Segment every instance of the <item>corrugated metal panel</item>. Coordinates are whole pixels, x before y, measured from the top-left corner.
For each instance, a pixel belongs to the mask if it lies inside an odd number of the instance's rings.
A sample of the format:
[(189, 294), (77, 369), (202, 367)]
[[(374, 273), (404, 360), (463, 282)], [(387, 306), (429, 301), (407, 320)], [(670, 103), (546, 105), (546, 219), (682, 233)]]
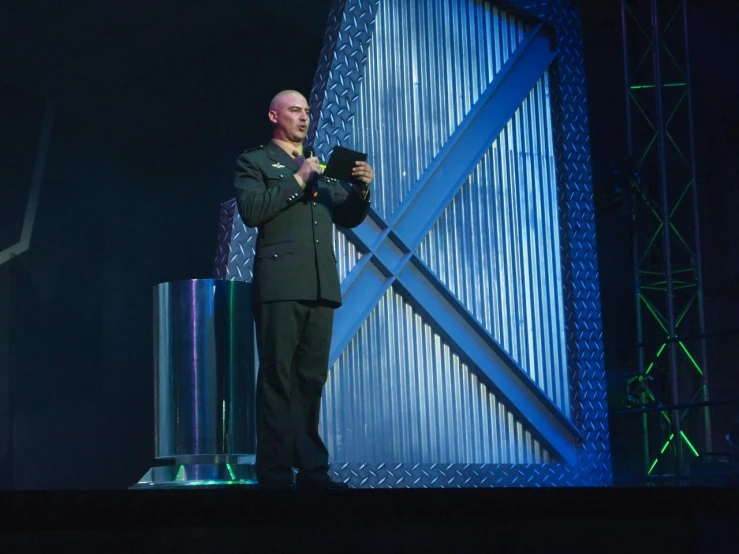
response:
[(338, 360), (329, 375), (321, 417), (322, 433), (333, 459), (343, 462), (382, 463), (542, 463), (550, 461), (550, 454), (531, 435), (500, 400), (487, 389), (441, 338), (401, 296), (390, 289)]
[[(500, 401), (401, 298), (390, 290), (334, 365), (326, 392), (323, 417), (324, 433), (333, 458), (342, 462), (541, 463), (551, 457)], [(372, 153), (377, 158), (372, 207), (383, 217), (388, 219), (527, 33), (526, 26), (488, 4), (463, 0), (447, 3), (402, 0), (380, 3), (353, 124), (353, 147)], [(467, 222), (448, 217), (429, 235), (434, 238), (422, 246), (421, 255), (448, 286), (453, 274), (467, 263), (448, 264), (459, 253), (445, 247)], [(559, 379), (546, 377), (563, 368), (553, 368), (544, 361), (527, 367), (537, 343), (531, 335), (510, 334), (502, 344), (517, 347), (511, 351), (526, 369), (542, 375), (538, 382), (551, 388), (560, 408), (567, 403)], [(515, 176), (514, 162), (489, 154), (472, 177), (472, 181), (485, 181), (504, 170)], [(507, 284), (521, 278), (538, 260), (526, 250), (525, 264), (519, 252), (498, 262), (506, 271)], [(354, 246), (339, 232), (336, 239), (340, 278), (345, 278), (359, 257)], [(472, 291), (462, 302), (472, 305), (488, 302), (487, 311), (470, 307), (494, 336), (489, 303), (481, 292)], [(525, 110), (527, 120), (515, 124), (516, 132), (507, 141), (527, 140), (517, 128), (524, 124), (535, 130), (540, 123), (531, 120), (531, 110), (550, 108), (542, 97)], [(510, 216), (520, 216), (519, 191), (512, 185), (507, 196), (497, 202)], [(538, 304), (525, 305), (525, 294), (504, 296), (505, 303), (518, 300), (524, 310), (540, 308)], [(520, 312), (497, 305), (494, 316), (500, 320)], [(551, 124), (547, 124), (541, 140), (551, 156)], [(487, 251), (476, 243), (469, 259), (483, 259)], [(471, 202), (469, 183), (460, 195), (465, 206)], [(471, 279), (453, 291), (478, 286)], [(497, 240), (505, 242), (507, 233), (497, 232)], [(531, 151), (518, 144), (516, 152)], [(491, 278), (499, 275), (485, 268)], [(550, 217), (545, 225), (557, 224)]]
[[(609, 484), (612, 478), (602, 350), (597, 258), (595, 240), (590, 159), (580, 20), (570, 0), (506, 0), (554, 30), (559, 84), (552, 90), (558, 109), (553, 118), (557, 141), (555, 151), (559, 180), (560, 234), (568, 246), (561, 251), (562, 267), (553, 267), (564, 285), (568, 361), (573, 377), (572, 410), (583, 441), (578, 463), (495, 464), (499, 454), (482, 464), (426, 463), (393, 463), (393, 449), (411, 450), (398, 445), (407, 439), (415, 450), (419, 440), (410, 430), (415, 421), (432, 422), (438, 407), (426, 399), (437, 399), (434, 387), (447, 385), (432, 379), (437, 367), (417, 369), (416, 384), (422, 377), (427, 383), (423, 399), (419, 388), (404, 401), (415, 408), (394, 408), (390, 391), (370, 414), (381, 383), (411, 382), (410, 374), (385, 366), (375, 369), (384, 355), (393, 351), (393, 363), (409, 365), (422, 345), (432, 348), (437, 337), (429, 330), (417, 346), (398, 346), (397, 314), (380, 322), (377, 310), (332, 369), (321, 430), (332, 449), (332, 469), (357, 486), (575, 486)], [(496, 12), (477, 0), (417, 0), (346, 0), (334, 3), (311, 102), (320, 115), (315, 144), (325, 154), (337, 143), (367, 150), (378, 174), (374, 187), (374, 205), (386, 221), (393, 221), (392, 213), (460, 119), (452, 101), (468, 87), (474, 95), (483, 87), (473, 78), (490, 73), (477, 71), (463, 87), (450, 88), (447, 82), (461, 83), (450, 76), (460, 64), (448, 63), (446, 73), (441, 62), (467, 50), (466, 57), (457, 56), (466, 64), (471, 56), (483, 56), (498, 68), (512, 47), (502, 48), (505, 37), (518, 37), (524, 26), (506, 16), (496, 36), (493, 24), (476, 25), (475, 52), (469, 52), (468, 17), (455, 31), (452, 12), (479, 14), (473, 20), (493, 21)], [(365, 435), (354, 435), (363, 419), (374, 421), (384, 409), (403, 422), (389, 422), (387, 431), (373, 430), (371, 447), (360, 448)], [(519, 451), (507, 440), (496, 435), (486, 453)], [(463, 426), (446, 428), (447, 436), (435, 438), (456, 447), (455, 441), (467, 431)], [(376, 452), (383, 447), (390, 455), (376, 463), (367, 463), (362, 452)], [(499, 405), (492, 399), (486, 399), (477, 413), (498, 413)], [(456, 43), (443, 38), (462, 33)], [(395, 29), (396, 42), (386, 29)], [(460, 387), (468, 387), (460, 373)], [(358, 461), (344, 464), (342, 458)], [(378, 345), (386, 340), (385, 351)]]
[(361, 254), (358, 250), (355, 244), (350, 241), (343, 233), (334, 228), (334, 251), (336, 255), (339, 278), (342, 282), (346, 278), (361, 257)]
[(359, 84), (359, 99), (353, 123), (353, 142), (357, 149), (371, 153), (380, 163), (376, 165), (376, 178), (373, 190), (373, 207), (385, 219), (391, 215), (465, 116), (525, 35), (527, 27), (486, 2), (459, 0), (452, 2), (432, 0), (395, 0), (380, 2), (363, 81)]
[(419, 248), (418, 255), (507, 352), (522, 367), (564, 414), (569, 415), (570, 410), (560, 255), (560, 244), (553, 136), (550, 112), (548, 75), (545, 74), (511, 120)]

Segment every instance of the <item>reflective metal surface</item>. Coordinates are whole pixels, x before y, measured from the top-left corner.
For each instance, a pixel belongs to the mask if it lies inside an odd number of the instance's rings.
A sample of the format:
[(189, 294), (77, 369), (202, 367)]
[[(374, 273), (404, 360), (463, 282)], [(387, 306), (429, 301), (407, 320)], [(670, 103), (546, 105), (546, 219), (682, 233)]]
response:
[[(510, 410), (505, 399), (487, 387), (448, 343), (402, 296), (390, 289), (343, 352), (332, 370), (326, 390), (323, 417), (324, 439), (334, 459), (349, 463), (380, 464), (384, 462), (415, 464), (549, 463), (554, 457), (526, 427), (519, 416)], [(386, 321), (395, 331), (384, 336)]]
[[(333, 4), (311, 96), (312, 120), (309, 141), (323, 158), (338, 144), (368, 152), (376, 172), (370, 217), (356, 229), (336, 232), (335, 246), (345, 303), (335, 315), (329, 382), (321, 416), (323, 437), (330, 444), (334, 477), (360, 487), (409, 486), (563, 486), (606, 485), (612, 482), (583, 51), (579, 15), (570, 0), (508, 0), (500, 5), (518, 8), (517, 15), (492, 2), (472, 0), (343, 0)], [(219, 256), (229, 279), (248, 280), (253, 250), (247, 241), (231, 241), (231, 236), (242, 236), (235, 223), (222, 234), (230, 245)]]
[(253, 465), (226, 463), (214, 464), (178, 464), (170, 466), (160, 466), (151, 468), (131, 489), (152, 488), (210, 487), (215, 487), (252, 485), (256, 483), (256, 477)]
[[(597, 258), (581, 33), (578, 14), (569, 0), (510, 0), (504, 4), (529, 14), (526, 19), (488, 2), (472, 0), (347, 0), (334, 3), (311, 97), (314, 118), (311, 142), (320, 156), (327, 156), (337, 143), (368, 153), (376, 174), (370, 218), (356, 229), (337, 231), (337, 258), (351, 260), (341, 268), (344, 304), (335, 315), (330, 372), (322, 414), (322, 432), (332, 451), (332, 470), (356, 486), (489, 486), (604, 485), (611, 481)], [(345, 248), (351, 243), (361, 255), (358, 260)]]
[(563, 290), (555, 163), (548, 72), (536, 84), (524, 102), (486, 153), (418, 249), (418, 255), (491, 335), (566, 416), (570, 417), (569, 378), (567, 367)]
[(214, 276), (218, 279), (225, 279), (251, 282), (253, 277), (253, 265), (258, 232), (256, 228), (246, 226), (238, 211), (236, 199), (233, 198), (221, 204), (219, 228), (216, 257), (214, 267)]
[(456, 130), (464, 121), (488, 87), (501, 73), (509, 58), (523, 40), (530, 28), (499, 8), (486, 2), (456, 0), (440, 2), (425, 0), (396, 0), (379, 2), (372, 41), (368, 53), (363, 80), (359, 84), (352, 138), (357, 148), (370, 153), (376, 164), (376, 178), (372, 199), (373, 208), (385, 219), (390, 219)]
[(179, 461), (196, 457), (202, 462), (209, 456), (229, 455), (234, 457), (254, 454), (256, 445), (254, 412), (256, 369), (253, 320), (250, 302), (251, 284), (237, 281), (203, 279), (161, 283), (154, 288), (154, 323), (155, 345), (154, 367), (155, 413), (155, 456), (159, 459), (175, 458)]
[(577, 433), (571, 422), (559, 257), (556, 180), (547, 70), (554, 57), (551, 39), (541, 26), (532, 26), (487, 3), (458, 0), (442, 5), (427, 1), (379, 2), (358, 95), (349, 144), (373, 157), (376, 169), (372, 217), (337, 245), (352, 244), (366, 253), (343, 280), (344, 305), (337, 312), (330, 360), (335, 364), (327, 385), (322, 424), (334, 458), (343, 462), (468, 463), (543, 463), (551, 460), (576, 461)]

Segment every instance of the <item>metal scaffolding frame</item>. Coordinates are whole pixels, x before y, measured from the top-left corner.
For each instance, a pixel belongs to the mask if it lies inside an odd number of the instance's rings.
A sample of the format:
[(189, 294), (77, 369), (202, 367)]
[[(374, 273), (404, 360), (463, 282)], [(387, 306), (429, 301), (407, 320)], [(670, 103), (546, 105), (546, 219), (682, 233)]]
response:
[(637, 352), (636, 368), (628, 383), (632, 407), (641, 412), (641, 423), (644, 477), (653, 482), (670, 477), (678, 484), (686, 476), (690, 462), (711, 451), (711, 428), (705, 334), (698, 199), (696, 178), (693, 117), (686, 0), (621, 0), (626, 116), (631, 201)]

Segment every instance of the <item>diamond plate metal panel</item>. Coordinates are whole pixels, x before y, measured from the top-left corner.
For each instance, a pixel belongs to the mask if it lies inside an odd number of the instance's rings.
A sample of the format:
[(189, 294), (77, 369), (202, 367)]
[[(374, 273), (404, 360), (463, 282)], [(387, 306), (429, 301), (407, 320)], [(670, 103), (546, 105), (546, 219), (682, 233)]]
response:
[(343, 463), (331, 465), (331, 472), (333, 479), (346, 483), (355, 488), (488, 488), (511, 487), (558, 487), (607, 486), (608, 482), (600, 478), (601, 472), (609, 470), (606, 464), (592, 471), (575, 466), (559, 464), (396, 464)]
[[(367, 59), (367, 48), (370, 42), (379, 0), (334, 0), (328, 19), (322, 48), (309, 101), (312, 113), (318, 115), (312, 119), (306, 142), (312, 144), (317, 156), (327, 160), (335, 144), (350, 146), (351, 120), (347, 115), (351, 113), (358, 96), (357, 88), (363, 77), (363, 69)], [(342, 282), (347, 277), (363, 254), (343, 233), (334, 227), (334, 241), (339, 277)]]
[(221, 279), (251, 282), (253, 275), (253, 265), (256, 245), (257, 229), (246, 226), (240, 216), (235, 198), (222, 203), (220, 217), (218, 241), (214, 273), (216, 278)]
[(353, 109), (359, 94), (358, 86), (362, 79), (367, 58), (367, 49), (371, 40), (379, 0), (335, 0), (329, 15), (327, 30), (311, 94), (310, 103), (312, 113), (319, 115), (312, 120), (307, 141), (312, 143), (317, 156), (327, 159), (336, 144), (351, 145), (352, 121)]
[(221, 205), (219, 221), (219, 230), (217, 242), (216, 255), (214, 267), (214, 276), (218, 279), (226, 279), (230, 248), (230, 242), (232, 231), (232, 224), (234, 213), (236, 209), (236, 200), (232, 199), (225, 202)]

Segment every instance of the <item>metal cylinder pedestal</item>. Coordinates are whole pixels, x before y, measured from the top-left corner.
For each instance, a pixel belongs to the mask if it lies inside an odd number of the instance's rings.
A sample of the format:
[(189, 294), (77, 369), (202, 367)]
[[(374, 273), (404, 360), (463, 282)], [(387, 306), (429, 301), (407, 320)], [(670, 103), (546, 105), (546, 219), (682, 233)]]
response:
[(154, 359), (155, 458), (168, 464), (151, 468), (134, 487), (157, 487), (255, 485), (254, 461), (256, 442), (255, 411), (256, 369), (257, 363), (251, 302), (251, 284), (246, 282), (208, 279), (163, 282), (154, 287)]

